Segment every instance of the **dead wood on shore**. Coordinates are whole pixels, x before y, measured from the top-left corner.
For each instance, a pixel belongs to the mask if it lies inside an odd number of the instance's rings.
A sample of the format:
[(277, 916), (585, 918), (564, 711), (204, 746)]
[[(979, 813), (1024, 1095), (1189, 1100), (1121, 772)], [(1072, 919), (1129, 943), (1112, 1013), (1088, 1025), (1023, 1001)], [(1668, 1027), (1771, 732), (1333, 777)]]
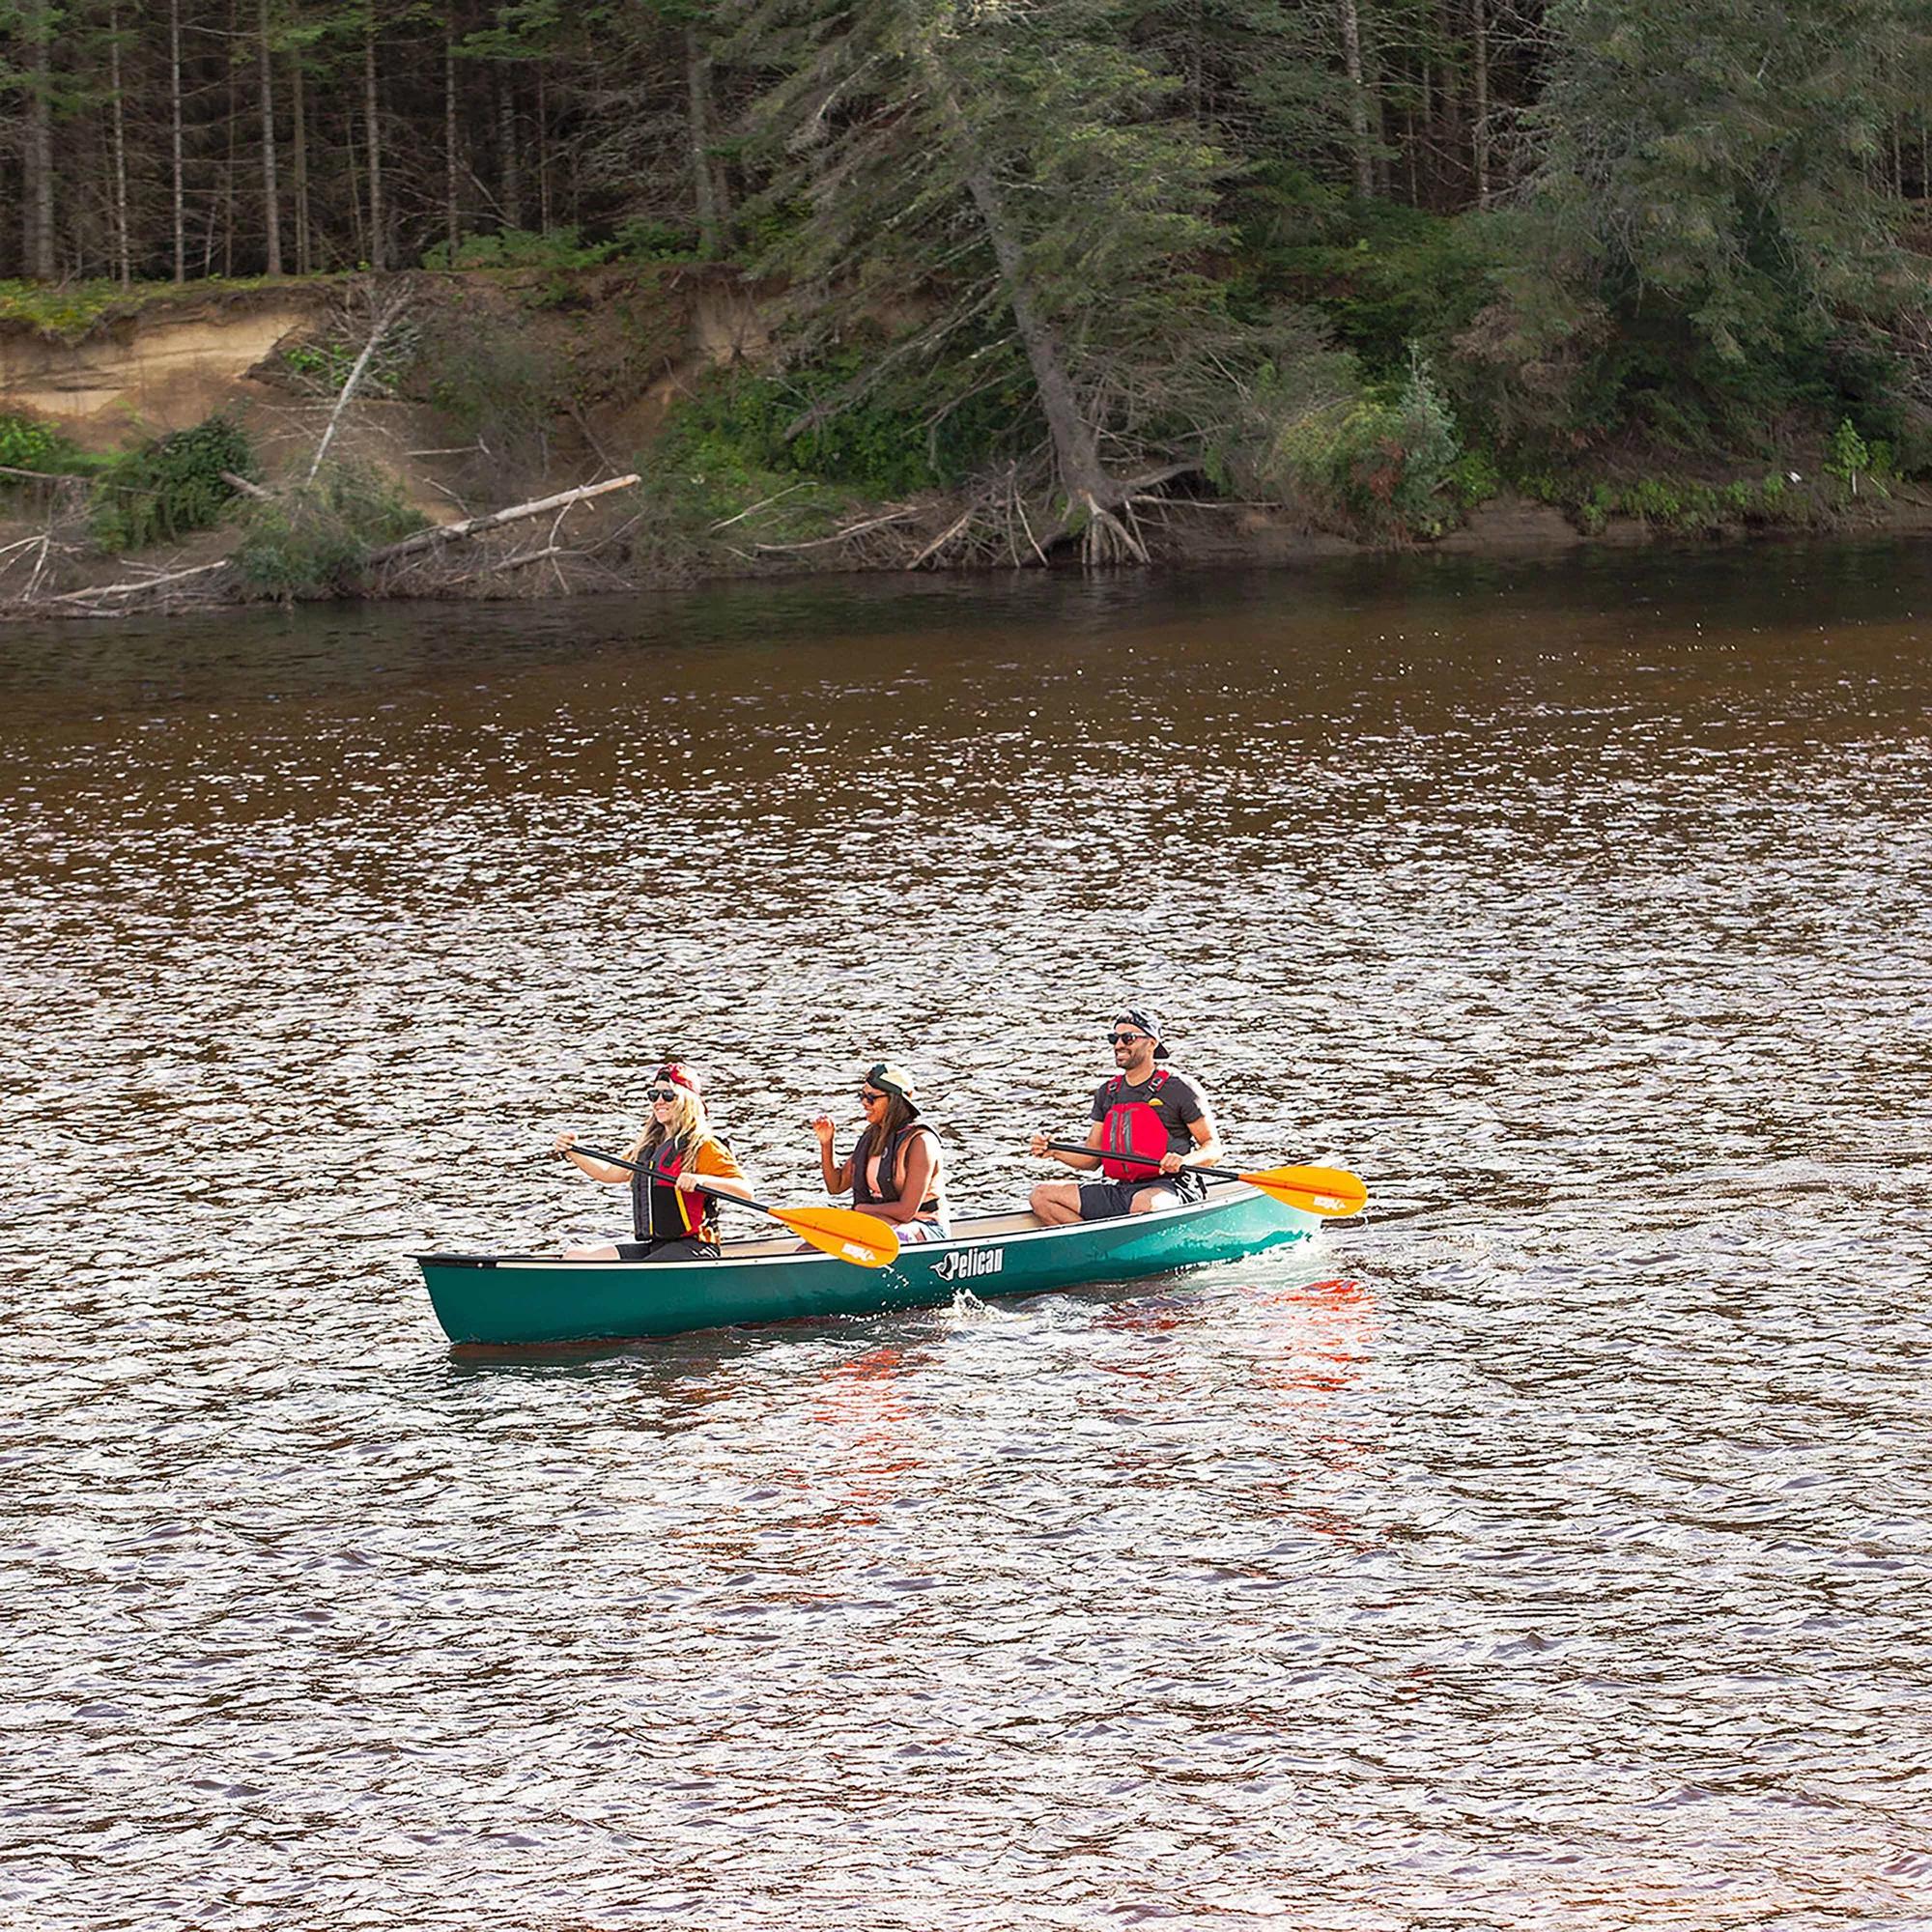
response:
[[(560, 541), (564, 521), (579, 504), (638, 485), (639, 475), (631, 474), (564, 491), (447, 525), (436, 526), (379, 548), (366, 558), (365, 568), (382, 590), (421, 595), (454, 594), (502, 573), (544, 561), (553, 565), (560, 592), (574, 587), (561, 569), (568, 558), (604, 587), (623, 581), (597, 560), (598, 543), (575, 547)], [(41, 587), (56, 547), (49, 534), (20, 540), (0, 551), (0, 576), (15, 565), (32, 565), (20, 593), (0, 610), (13, 616), (117, 616), (208, 607), (236, 601), (243, 586), (232, 556), (227, 554), (181, 568), (154, 569), (123, 565), (140, 573), (112, 582), (51, 592)], [(543, 546), (499, 556), (486, 551), (454, 566), (448, 553), (505, 527), (549, 514), (555, 519)]]
[(375, 568), (439, 546), (472, 537), (519, 521), (570, 507), (615, 491), (635, 487), (641, 479), (636, 472), (446, 525), (435, 526), (372, 552), (367, 562)]

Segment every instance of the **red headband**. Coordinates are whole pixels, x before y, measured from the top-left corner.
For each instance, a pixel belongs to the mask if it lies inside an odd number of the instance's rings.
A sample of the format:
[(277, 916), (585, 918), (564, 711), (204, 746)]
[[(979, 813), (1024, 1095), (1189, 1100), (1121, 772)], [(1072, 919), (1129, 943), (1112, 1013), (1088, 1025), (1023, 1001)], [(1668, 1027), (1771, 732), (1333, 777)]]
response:
[(660, 1066), (652, 1077), (665, 1079), (696, 1095), (700, 1094), (699, 1082), (682, 1064), (668, 1063)]

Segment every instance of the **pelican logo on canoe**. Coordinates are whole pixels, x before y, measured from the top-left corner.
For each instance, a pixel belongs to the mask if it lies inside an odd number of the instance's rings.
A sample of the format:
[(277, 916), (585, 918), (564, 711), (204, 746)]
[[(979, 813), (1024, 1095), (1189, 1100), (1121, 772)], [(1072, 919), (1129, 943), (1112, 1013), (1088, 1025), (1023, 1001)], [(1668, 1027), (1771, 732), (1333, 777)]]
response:
[(955, 1251), (947, 1255), (932, 1267), (931, 1272), (933, 1279), (952, 1283), (1003, 1272), (1005, 1251), (996, 1247)]

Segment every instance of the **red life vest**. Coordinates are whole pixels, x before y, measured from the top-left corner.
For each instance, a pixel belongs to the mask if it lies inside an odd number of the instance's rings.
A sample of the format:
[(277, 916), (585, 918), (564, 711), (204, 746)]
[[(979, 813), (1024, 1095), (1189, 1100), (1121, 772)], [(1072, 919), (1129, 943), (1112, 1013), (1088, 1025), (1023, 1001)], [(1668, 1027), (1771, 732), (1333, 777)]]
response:
[(683, 1151), (669, 1153), (660, 1145), (647, 1168), (632, 1176), (633, 1230), (638, 1240), (692, 1238), (708, 1241), (716, 1239), (714, 1196), (677, 1189), (674, 1184), (684, 1166)]
[[(1104, 1147), (1117, 1152), (1146, 1156), (1146, 1161), (1126, 1162), (1103, 1157), (1100, 1172), (1113, 1180), (1149, 1180), (1159, 1175), (1158, 1163), (1172, 1149), (1170, 1133), (1162, 1111), (1146, 1100), (1122, 1101), (1118, 1097), (1125, 1087), (1124, 1077), (1117, 1075), (1105, 1088), (1103, 1097), (1109, 1102), (1101, 1123)], [(1156, 1068), (1150, 1083), (1157, 1092), (1169, 1078), (1168, 1068)]]

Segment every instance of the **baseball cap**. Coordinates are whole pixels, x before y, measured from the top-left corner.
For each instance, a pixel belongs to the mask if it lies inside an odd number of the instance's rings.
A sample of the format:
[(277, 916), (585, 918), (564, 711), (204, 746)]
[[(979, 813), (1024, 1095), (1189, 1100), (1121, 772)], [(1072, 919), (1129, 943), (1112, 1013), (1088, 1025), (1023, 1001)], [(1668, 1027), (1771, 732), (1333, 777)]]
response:
[(1152, 1009), (1142, 1007), (1127, 1006), (1116, 1009), (1114, 1019), (1127, 1021), (1139, 1031), (1153, 1037), (1156, 1041), (1152, 1057), (1159, 1061), (1170, 1057), (1167, 1047), (1161, 1042), (1162, 1027), (1158, 1016)]

